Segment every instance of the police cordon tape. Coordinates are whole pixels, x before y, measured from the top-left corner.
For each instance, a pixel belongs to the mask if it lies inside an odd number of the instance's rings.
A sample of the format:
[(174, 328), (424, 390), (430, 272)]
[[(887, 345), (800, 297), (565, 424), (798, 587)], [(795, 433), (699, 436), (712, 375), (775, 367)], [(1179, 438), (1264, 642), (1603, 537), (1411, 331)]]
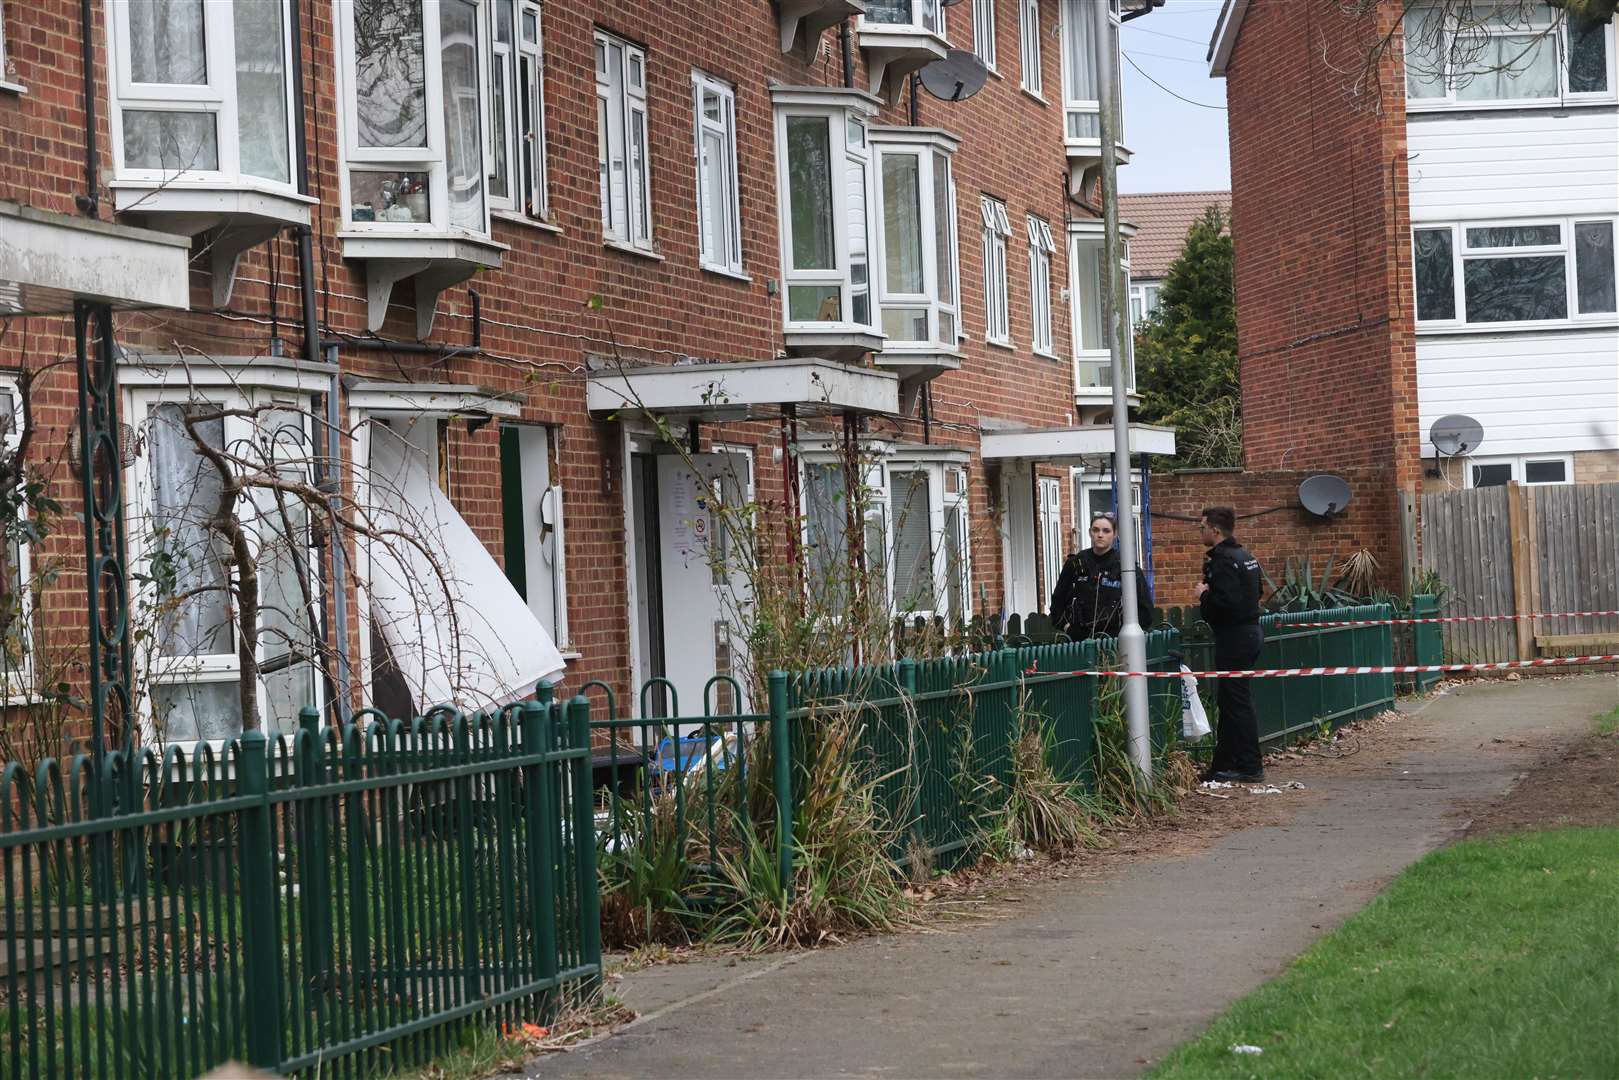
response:
[(1123, 678), (1128, 677), (1174, 679), (1190, 676), (1199, 679), (1233, 678), (1245, 679), (1306, 676), (1454, 673), (1597, 664), (1619, 664), (1619, 654), (1542, 658), (1526, 660), (1461, 664), (1353, 666), (1274, 669), (1148, 672), (1112, 670), (1040, 671), (1031, 669), (1024, 673), (1030, 675), (1055, 675), (1060, 674)]
[(1380, 619), (1287, 623), (1281, 624), (1283, 628), (1305, 627), (1309, 628), (1452, 623), (1485, 622), (1519, 620), (1619, 616), (1619, 610), (1545, 613), (1412, 617)]

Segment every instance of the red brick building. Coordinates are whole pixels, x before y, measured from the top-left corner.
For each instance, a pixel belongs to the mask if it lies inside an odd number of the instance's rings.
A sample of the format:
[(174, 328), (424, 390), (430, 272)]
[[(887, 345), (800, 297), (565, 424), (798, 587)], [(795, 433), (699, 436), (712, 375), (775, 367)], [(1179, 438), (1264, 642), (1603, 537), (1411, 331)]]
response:
[[(601, 678), (624, 696), (634, 681), (665, 673), (688, 693), (729, 662), (707, 572), (688, 557), (703, 513), (668, 433), (785, 522), (814, 501), (818, 452), (848, 429), (882, 450), (873, 482), (895, 609), (964, 617), (1040, 607), (1074, 512), (1070, 462), (1108, 452), (1106, 383), (1084, 345), (1098, 340), (1100, 223), (1094, 210), (1097, 94), (1082, 0), (1003, 0), (942, 8), (933, 0), (812, 0), (746, 4), (490, 0), (287, 0), (231, 5), (190, 0), (97, 0), (86, 28), (75, 0), (5, 1), (0, 114), (0, 201), (189, 237), (189, 308), (117, 313), (130, 568), (214, 542), (177, 517), (173, 476), (197, 478), (201, 451), (176, 435), (198, 403), (238, 410), (195, 438), (257, 446), (270, 468), (301, 469), (383, 520), (434, 514), (462, 581), (458, 600), (410, 630), (372, 576), (412, 559), (352, 534), (336, 554), (312, 540), (304, 580), (326, 581), (307, 604), (309, 648), (265, 660), (261, 708), (283, 731), (298, 700), (333, 696), (306, 661), (339, 647), (351, 703), (418, 709), (446, 685), (433, 651), (477, 624), (498, 648), (526, 655), (537, 623), (566, 656), (566, 687)], [(157, 629), (143, 721), (162, 715), (172, 735), (220, 736), (241, 723), (230, 700), (242, 672), (225, 610), (191, 602)], [(73, 507), (78, 485), (62, 461), (75, 414), (74, 347), (71, 318), (17, 315), (0, 338), (0, 386), (14, 403), (28, 385), (36, 462), (55, 463), (54, 494)], [(36, 665), (84, 634), (79, 538), (70, 527), (20, 557), (23, 568), (58, 559), (64, 573), (29, 602)], [(973, 50), (991, 70), (982, 91), (956, 102), (921, 92), (909, 76), (955, 47)], [(307, 227), (317, 343), (306, 341), (299, 244)], [(272, 414), (309, 450), (287, 465), (263, 426)], [(297, 529), (258, 505), (249, 515), (257, 542)], [(181, 564), (181, 585), (223, 573), (211, 554)], [(1172, 446), (1169, 434), (1141, 433), (1144, 450)], [(398, 484), (390, 494), (375, 475), (385, 459)]]

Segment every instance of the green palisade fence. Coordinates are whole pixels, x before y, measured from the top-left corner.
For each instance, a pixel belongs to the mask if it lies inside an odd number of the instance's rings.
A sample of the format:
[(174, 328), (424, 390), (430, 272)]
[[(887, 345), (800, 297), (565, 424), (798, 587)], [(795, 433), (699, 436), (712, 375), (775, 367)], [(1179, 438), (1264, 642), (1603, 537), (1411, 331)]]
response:
[[(564, 992), (599, 979), (600, 955), (586, 704), (580, 698), (566, 705), (529, 703), (473, 718), (445, 709), (407, 723), (371, 717), (341, 730), (321, 729), (311, 709), (296, 735), (271, 741), (254, 731), (224, 746), (109, 755), (98, 775), (87, 758), (43, 764), (33, 776), (14, 763), (0, 777), (0, 857), (4, 862), (4, 1029), (0, 1033), (0, 1076), (181, 1078), (234, 1058), (283, 1073), (351, 1077), (427, 1060), (456, 1044), (459, 1028), (474, 1021), (546, 1021)], [(98, 819), (87, 811), (104, 791), (113, 810)]]

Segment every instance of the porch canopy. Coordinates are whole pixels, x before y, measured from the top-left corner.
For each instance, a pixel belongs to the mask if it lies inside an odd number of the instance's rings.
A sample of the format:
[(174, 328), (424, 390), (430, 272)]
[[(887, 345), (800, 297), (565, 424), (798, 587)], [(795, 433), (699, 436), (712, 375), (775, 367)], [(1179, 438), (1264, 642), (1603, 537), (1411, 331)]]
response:
[[(1027, 461), (1055, 465), (1082, 465), (1084, 460), (1111, 455), (1114, 450), (1114, 433), (1111, 424), (1054, 428), (994, 427), (986, 420), (981, 437), (981, 455), (985, 461)], [(1129, 453), (1134, 454), (1173, 455), (1176, 451), (1174, 429), (1142, 424), (1130, 424), (1129, 429)]]
[(587, 379), (587, 408), (597, 418), (641, 411), (706, 423), (774, 418), (790, 408), (799, 418), (847, 414), (893, 414), (899, 412), (899, 378), (894, 374), (818, 358), (783, 358), (772, 360), (734, 363), (715, 361), (610, 368), (592, 373)]
[(189, 309), (189, 238), (92, 219), (44, 211), (0, 199), (0, 316), (72, 314), (76, 301), (108, 305), (115, 309), (164, 308), (182, 310)]

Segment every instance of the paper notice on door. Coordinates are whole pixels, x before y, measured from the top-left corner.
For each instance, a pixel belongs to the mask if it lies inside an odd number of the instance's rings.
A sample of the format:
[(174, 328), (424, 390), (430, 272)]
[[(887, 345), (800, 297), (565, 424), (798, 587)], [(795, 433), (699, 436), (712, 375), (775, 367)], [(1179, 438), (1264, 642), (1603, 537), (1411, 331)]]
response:
[(684, 557), (688, 553), (693, 541), (693, 520), (696, 510), (690, 475), (682, 470), (677, 472), (670, 497), (669, 507), (672, 521), (668, 522), (672, 546)]

